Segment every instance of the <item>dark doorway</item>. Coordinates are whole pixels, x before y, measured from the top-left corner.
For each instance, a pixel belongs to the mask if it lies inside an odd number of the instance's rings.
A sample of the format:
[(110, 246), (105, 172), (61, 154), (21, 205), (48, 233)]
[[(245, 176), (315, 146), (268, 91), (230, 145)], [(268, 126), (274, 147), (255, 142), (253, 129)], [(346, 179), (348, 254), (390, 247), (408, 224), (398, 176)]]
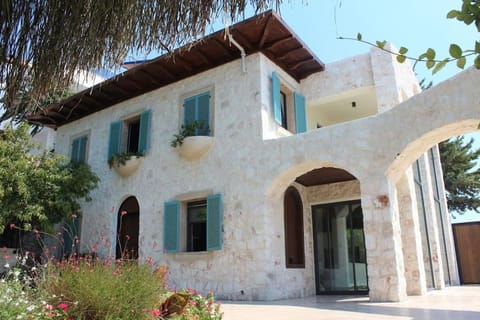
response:
[(314, 239), (316, 286), (317, 294), (329, 294), (368, 293), (368, 288), (366, 253), (363, 226), (363, 216), (360, 201), (354, 201), (351, 202), (312, 206)]
[(284, 220), (286, 267), (289, 268), (305, 268), (304, 238), (303, 217), (303, 207), (300, 195), (296, 188), (290, 187), (285, 191), (284, 202)]
[(129, 259), (138, 259), (138, 249), (139, 227), (139, 206), (136, 198), (132, 196), (126, 199), (122, 204), (118, 212), (117, 235), (116, 258), (118, 259), (122, 258)]

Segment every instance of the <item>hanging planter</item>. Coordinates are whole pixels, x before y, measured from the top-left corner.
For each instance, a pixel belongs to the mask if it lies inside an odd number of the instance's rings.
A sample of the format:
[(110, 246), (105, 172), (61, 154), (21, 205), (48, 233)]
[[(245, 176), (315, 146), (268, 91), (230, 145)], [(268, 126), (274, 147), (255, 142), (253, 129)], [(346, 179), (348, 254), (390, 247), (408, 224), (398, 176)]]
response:
[(125, 153), (121, 154), (117, 154), (113, 156), (109, 161), (109, 166), (115, 170), (120, 177), (126, 177), (130, 176), (137, 170), (141, 163), (143, 158), (143, 154), (130, 154)]
[(187, 160), (193, 160), (198, 159), (208, 152), (211, 148), (213, 144), (214, 139), (210, 136), (190, 136), (184, 138), (183, 142), (178, 148), (178, 152), (181, 157)]
[(195, 135), (200, 131), (204, 130), (203, 134), (204, 133), (208, 134), (210, 130), (207, 128), (205, 131), (204, 128), (203, 123), (196, 121), (186, 126), (182, 125), (179, 134), (175, 134), (174, 138), (171, 142), (171, 147), (177, 148), (179, 155), (183, 158), (187, 160), (194, 160), (198, 159), (208, 152), (211, 148), (214, 140), (213, 137), (206, 135)]

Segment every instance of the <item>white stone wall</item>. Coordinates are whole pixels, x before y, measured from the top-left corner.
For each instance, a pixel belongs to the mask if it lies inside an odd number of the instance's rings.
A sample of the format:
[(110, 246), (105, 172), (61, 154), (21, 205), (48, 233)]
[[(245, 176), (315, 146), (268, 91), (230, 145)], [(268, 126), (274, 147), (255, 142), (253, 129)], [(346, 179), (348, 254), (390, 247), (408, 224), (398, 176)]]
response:
[[(312, 295), (315, 290), (310, 204), (328, 198), (333, 201), (360, 197), (364, 215), (370, 295), (373, 300), (399, 301), (406, 296), (407, 285), (402, 247), (401, 215), (396, 184), (412, 162), (438, 140), (451, 132), (446, 129), (439, 134), (425, 135), (440, 128), (453, 128), (453, 134), (476, 129), (480, 118), (479, 78), (476, 70), (468, 70), (457, 80), (428, 90), (423, 97), (406, 100), (397, 107), (371, 117), (294, 135), (276, 125), (271, 117), (271, 71), (276, 70), (282, 80), (293, 90), (298, 90), (310, 99), (355, 86), (368, 85), (383, 86), (366, 65), (359, 70), (355, 64), (345, 64), (344, 76), (324, 79), (325, 91), (315, 81), (316, 74), (299, 84), (260, 53), (247, 57), (247, 74), (242, 74), (240, 60), (232, 62), (124, 102), (59, 128), (57, 134), (56, 151), (69, 155), (72, 137), (81, 133), (89, 134), (88, 162), (101, 178), (99, 188), (92, 193), (94, 201), (83, 206), (82, 245), (85, 252), (98, 241), (107, 243), (99, 250), (105, 255), (114, 253), (117, 212), (122, 201), (132, 194), (140, 204), (140, 259), (151, 257), (157, 262), (170, 267), (169, 282), (172, 287), (193, 287), (202, 291), (212, 290), (222, 299), (274, 299)], [(223, 230), (224, 249), (215, 252), (167, 254), (163, 252), (163, 203), (189, 193), (205, 191), (223, 194), (224, 217)], [(311, 190), (299, 187), (304, 205), (306, 269), (286, 269), (285, 264), (283, 213), (283, 193), (296, 177), (313, 169), (326, 166), (343, 168), (358, 178), (358, 183), (342, 185), (350, 191), (342, 195), (342, 191), (317, 187)], [(141, 112), (152, 108), (151, 148), (138, 171), (131, 177), (121, 178), (107, 166), (107, 148), (110, 122)], [(205, 89), (212, 90), (213, 120), (211, 127), (214, 138), (213, 148), (202, 159), (190, 162), (180, 158), (169, 143), (181, 124), (182, 99)], [(387, 109), (401, 100), (402, 93), (392, 97), (380, 97)], [(366, 61), (370, 56), (362, 56), (355, 59)]]

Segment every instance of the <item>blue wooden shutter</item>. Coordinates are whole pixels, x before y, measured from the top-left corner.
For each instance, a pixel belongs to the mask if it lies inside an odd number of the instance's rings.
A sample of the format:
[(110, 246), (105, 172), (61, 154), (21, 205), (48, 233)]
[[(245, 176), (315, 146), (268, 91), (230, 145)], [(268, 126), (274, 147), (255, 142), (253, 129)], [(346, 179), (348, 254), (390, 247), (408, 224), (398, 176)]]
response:
[(175, 200), (173, 201), (165, 202), (164, 207), (164, 226), (163, 230), (164, 236), (164, 248), (165, 252), (170, 253), (179, 252), (179, 244), (180, 210), (180, 202)]
[(83, 136), (78, 139), (79, 141), (79, 148), (77, 161), (80, 163), (85, 163), (86, 161), (86, 156), (87, 148), (86, 150), (87, 144), (87, 136)]
[(294, 95), (294, 103), (295, 115), (296, 133), (300, 133), (305, 132), (307, 131), (306, 116), (306, 110), (305, 97), (299, 93), (295, 92)]
[(77, 163), (78, 163), (79, 159), (77, 158), (79, 158), (78, 154), (79, 154), (80, 145), (80, 141), (77, 137), (77, 139), (74, 139), (72, 143), (71, 160), (72, 162)]
[(142, 111), (140, 118), (139, 143), (138, 150), (139, 152), (144, 154), (148, 152), (149, 147), (150, 143), (150, 139), (151, 117), (151, 110), (147, 110), (143, 112)]
[(184, 123), (183, 121), (184, 126), (191, 124), (196, 120), (196, 101), (195, 97), (187, 98), (184, 102)]
[(200, 135), (207, 136), (209, 135), (210, 119), (210, 94), (211, 93), (207, 92), (206, 93), (198, 95), (197, 98), (197, 112), (196, 119), (199, 123), (203, 124), (203, 128), (201, 129), (197, 129), (196, 135)]
[(216, 194), (207, 197), (207, 250), (209, 251), (222, 249), (222, 222), (223, 218), (222, 209), (222, 199), (221, 194)]
[(112, 157), (115, 153), (116, 154), (120, 153), (121, 145), (121, 141), (122, 127), (123, 123), (120, 121), (116, 121), (111, 123), (110, 128), (109, 144), (108, 149), (108, 156), (107, 160), (109, 161)]
[(278, 76), (277, 76), (276, 72), (272, 72), (272, 95), (273, 111), (274, 119), (277, 123), (281, 125), (282, 124), (281, 105), (280, 85), (280, 81)]

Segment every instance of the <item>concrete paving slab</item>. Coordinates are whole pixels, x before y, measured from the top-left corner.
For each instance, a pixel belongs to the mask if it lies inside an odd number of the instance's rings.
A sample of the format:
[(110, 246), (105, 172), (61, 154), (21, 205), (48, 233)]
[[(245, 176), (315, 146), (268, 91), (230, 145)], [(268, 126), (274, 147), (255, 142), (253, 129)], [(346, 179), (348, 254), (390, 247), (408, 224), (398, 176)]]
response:
[(410, 296), (406, 301), (397, 303), (370, 303), (367, 296), (316, 296), (299, 299), (273, 301), (237, 302), (226, 301), (222, 303), (222, 310), (225, 320), (241, 320), (246, 319), (250, 320), (271, 319), (280, 320), (295, 319), (310, 320), (317, 319), (348, 320), (357, 319), (374, 320), (378, 319), (393, 320), (480, 320), (480, 286), (458, 286), (456, 287), (449, 287), (443, 290), (429, 291), (425, 296)]

